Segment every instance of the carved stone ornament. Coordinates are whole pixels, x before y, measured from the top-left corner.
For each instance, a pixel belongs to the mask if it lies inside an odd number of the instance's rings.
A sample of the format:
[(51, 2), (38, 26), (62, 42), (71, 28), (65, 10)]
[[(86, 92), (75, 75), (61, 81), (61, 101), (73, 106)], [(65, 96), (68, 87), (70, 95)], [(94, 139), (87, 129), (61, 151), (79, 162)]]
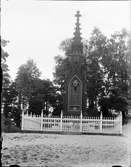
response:
[(73, 86), (76, 88), (79, 84), (78, 80), (74, 80), (73, 82)]

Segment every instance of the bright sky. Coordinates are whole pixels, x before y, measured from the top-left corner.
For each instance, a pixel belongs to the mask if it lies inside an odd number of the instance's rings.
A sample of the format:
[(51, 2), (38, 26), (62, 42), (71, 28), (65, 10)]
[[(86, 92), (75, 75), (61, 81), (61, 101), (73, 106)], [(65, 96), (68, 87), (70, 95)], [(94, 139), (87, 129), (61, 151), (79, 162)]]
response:
[(14, 79), (20, 65), (25, 63), (30, 57), (34, 60), (42, 73), (42, 78), (48, 78), (53, 79), (53, 72), (55, 68), (55, 64), (54, 57), (59, 54), (59, 46), (62, 41), (67, 38), (72, 38), (74, 30), (76, 19), (74, 16), (77, 10), (79, 10), (82, 16), (80, 19), (82, 31), (82, 37), (88, 39), (94, 27), (98, 27), (104, 34), (108, 36), (115, 31), (119, 31), (124, 28), (130, 31), (130, 1), (66, 1), (53, 1), (31, 0), (2, 0), (2, 7), (1, 28), (2, 38), (11, 41), (6, 48), (10, 56), (8, 57), (7, 61), (10, 71), (11, 78)]

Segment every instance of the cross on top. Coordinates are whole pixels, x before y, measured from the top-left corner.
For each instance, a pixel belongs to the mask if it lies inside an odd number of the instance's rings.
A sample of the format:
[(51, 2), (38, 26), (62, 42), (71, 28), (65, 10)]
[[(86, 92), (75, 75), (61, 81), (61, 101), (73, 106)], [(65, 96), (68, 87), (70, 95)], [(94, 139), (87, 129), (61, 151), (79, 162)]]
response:
[(80, 11), (77, 11), (76, 15), (75, 15), (77, 18), (78, 21), (81, 16)]

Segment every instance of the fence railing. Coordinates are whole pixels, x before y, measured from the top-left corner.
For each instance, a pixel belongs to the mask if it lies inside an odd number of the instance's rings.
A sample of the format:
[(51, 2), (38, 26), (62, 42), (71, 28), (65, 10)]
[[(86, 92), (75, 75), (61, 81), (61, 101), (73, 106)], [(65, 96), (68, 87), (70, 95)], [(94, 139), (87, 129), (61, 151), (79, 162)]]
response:
[(100, 117), (86, 117), (81, 114), (80, 116), (63, 116), (63, 114), (62, 112), (60, 117), (44, 117), (42, 111), (41, 116), (40, 116), (24, 114), (23, 112), (22, 117), (22, 130), (31, 130), (46, 131), (67, 132), (71, 132), (90, 133), (101, 133), (118, 134), (122, 134), (122, 116), (121, 112), (117, 117), (104, 118), (101, 113)]

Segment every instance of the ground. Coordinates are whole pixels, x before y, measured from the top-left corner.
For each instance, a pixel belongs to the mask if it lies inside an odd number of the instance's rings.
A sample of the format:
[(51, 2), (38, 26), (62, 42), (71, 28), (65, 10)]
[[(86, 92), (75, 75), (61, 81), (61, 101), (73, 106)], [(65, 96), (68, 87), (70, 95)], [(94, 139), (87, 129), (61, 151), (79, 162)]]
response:
[(131, 147), (130, 139), (131, 135), (130, 131), (131, 129), (131, 120), (128, 124), (123, 127), (123, 136), (116, 136), (94, 135), (68, 135), (52, 134), (20, 133), (3, 133), (3, 137), (2, 162), (2, 166), (7, 166), (15, 164), (26, 167), (31, 166), (31, 167), (35, 166), (50, 167), (111, 167), (114, 165), (120, 165), (123, 167), (130, 167)]

